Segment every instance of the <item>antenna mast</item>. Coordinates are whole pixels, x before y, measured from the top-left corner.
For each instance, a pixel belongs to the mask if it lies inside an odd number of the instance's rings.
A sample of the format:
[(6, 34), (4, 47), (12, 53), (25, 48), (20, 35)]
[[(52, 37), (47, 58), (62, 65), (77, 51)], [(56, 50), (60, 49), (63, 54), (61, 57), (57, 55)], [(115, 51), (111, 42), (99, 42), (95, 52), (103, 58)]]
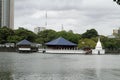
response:
[(46, 10), (45, 17), (46, 21), (45, 22), (45, 26), (46, 28), (48, 24), (47, 23), (47, 19), (48, 17), (47, 12)]
[(61, 30), (63, 31), (64, 30), (63, 23), (61, 26)]

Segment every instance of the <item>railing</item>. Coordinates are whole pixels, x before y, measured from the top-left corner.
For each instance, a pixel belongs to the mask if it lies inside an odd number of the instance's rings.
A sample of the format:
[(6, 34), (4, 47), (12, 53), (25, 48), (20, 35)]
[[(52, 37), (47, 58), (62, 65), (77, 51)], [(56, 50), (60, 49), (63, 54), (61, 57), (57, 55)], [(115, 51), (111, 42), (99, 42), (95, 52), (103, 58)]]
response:
[(83, 50), (77, 49), (42, 49), (45, 50), (46, 53), (70, 53), (68, 54), (73, 53), (74, 54), (75, 53), (79, 54), (83, 54), (87, 53)]

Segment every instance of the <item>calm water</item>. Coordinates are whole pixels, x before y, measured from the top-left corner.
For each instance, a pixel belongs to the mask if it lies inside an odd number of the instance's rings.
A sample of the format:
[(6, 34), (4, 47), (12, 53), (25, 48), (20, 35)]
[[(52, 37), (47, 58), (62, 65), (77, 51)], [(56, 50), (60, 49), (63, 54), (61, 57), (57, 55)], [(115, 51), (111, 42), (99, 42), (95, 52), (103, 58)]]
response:
[(30, 54), (9, 53), (2, 53), (1, 51), (0, 56), (0, 80), (120, 80), (120, 55), (85, 55), (61, 54), (42, 54), (38, 53)]

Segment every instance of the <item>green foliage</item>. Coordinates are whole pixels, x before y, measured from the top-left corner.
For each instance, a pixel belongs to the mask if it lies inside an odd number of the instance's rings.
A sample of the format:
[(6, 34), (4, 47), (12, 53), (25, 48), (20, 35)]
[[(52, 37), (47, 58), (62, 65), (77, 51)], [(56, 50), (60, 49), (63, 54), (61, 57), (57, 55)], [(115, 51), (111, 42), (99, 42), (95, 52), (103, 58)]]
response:
[(14, 35), (14, 31), (6, 27), (2, 27), (1, 29), (0, 27), (0, 39), (3, 39), (1, 40), (0, 41), (0, 43), (6, 43), (10, 41), (7, 41), (7, 37), (10, 36)]
[(77, 43), (79, 43), (77, 42), (81, 39), (81, 35), (79, 34), (75, 34), (71, 31), (65, 32), (67, 31), (61, 31), (57, 33), (57, 37), (62, 37), (72, 42)]
[[(32, 42), (35, 42), (35, 40), (37, 36), (36, 34), (31, 31), (28, 30), (23, 28), (18, 28), (20, 29), (15, 30), (15, 35), (17, 36), (13, 36), (14, 38), (12, 39), (17, 38), (19, 40), (26, 39)], [(21, 38), (16, 37), (19, 36)]]
[(11, 43), (16, 43), (21, 40), (22, 40), (22, 38), (16, 35), (12, 35), (14, 36), (8, 36), (7, 41), (9, 41)]
[(78, 47), (79, 48), (83, 48), (87, 47), (91, 48), (95, 48), (96, 44), (96, 42), (94, 40), (85, 38), (86, 39), (83, 39), (79, 40)]
[[(84, 33), (82, 35), (73, 33), (73, 31), (71, 30), (67, 32), (68, 31), (61, 31), (57, 32), (53, 30), (47, 30), (39, 32), (37, 35), (31, 31), (28, 30), (23, 28), (20, 28), (16, 30), (12, 30), (6, 27), (2, 27), (1, 29), (0, 27), (0, 44), (5, 43), (16, 43), (24, 39), (26, 39), (32, 42), (39, 43), (43, 44), (59, 37), (62, 37), (68, 40), (77, 44), (78, 44), (78, 47), (81, 48), (87, 47), (94, 48), (98, 40), (97, 35), (98, 37), (98, 34), (96, 30), (94, 29), (88, 30)], [(120, 37), (118, 37), (114, 39), (110, 39), (104, 36), (100, 36), (101, 40), (102, 43), (104, 48), (111, 49), (120, 49)]]
[(56, 32), (57, 31), (51, 30), (45, 30), (38, 33), (38, 38), (36, 40), (37, 42), (43, 44), (52, 40), (56, 38), (57, 37)]
[(81, 35), (77, 34), (75, 34), (71, 31), (65, 32), (67, 31), (61, 31), (57, 32), (53, 30), (44, 30), (46, 31), (42, 31), (38, 33), (38, 37), (39, 36), (36, 40), (36, 42), (42, 43), (43, 44), (50, 41), (59, 37), (62, 37), (66, 39), (75, 43), (78, 43), (79, 39), (81, 39)]
[(16, 30), (13, 30), (6, 27), (2, 27), (4, 28), (0, 28), (0, 43), (8, 43), (13, 42), (11, 43), (16, 43), (23, 39), (26, 39), (32, 42), (35, 42), (35, 40), (37, 36), (36, 34), (31, 31), (27, 30), (23, 28), (20, 28)]
[(107, 40), (103, 42), (105, 48), (110, 49), (119, 49), (120, 47), (120, 43), (119, 45), (120, 41), (120, 40), (114, 39), (105, 39)]
[(98, 32), (94, 29), (89, 29), (91, 30), (87, 30), (86, 32), (82, 34), (82, 38), (88, 38), (97, 37), (98, 36)]

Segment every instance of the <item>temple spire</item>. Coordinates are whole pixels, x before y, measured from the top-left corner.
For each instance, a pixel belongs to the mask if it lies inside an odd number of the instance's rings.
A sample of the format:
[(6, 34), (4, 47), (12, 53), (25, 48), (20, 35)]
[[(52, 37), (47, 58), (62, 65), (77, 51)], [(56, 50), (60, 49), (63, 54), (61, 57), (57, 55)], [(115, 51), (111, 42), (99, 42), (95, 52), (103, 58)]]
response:
[(102, 45), (100, 39), (100, 37), (98, 37), (98, 41), (95, 49), (101, 50), (102, 49)]

